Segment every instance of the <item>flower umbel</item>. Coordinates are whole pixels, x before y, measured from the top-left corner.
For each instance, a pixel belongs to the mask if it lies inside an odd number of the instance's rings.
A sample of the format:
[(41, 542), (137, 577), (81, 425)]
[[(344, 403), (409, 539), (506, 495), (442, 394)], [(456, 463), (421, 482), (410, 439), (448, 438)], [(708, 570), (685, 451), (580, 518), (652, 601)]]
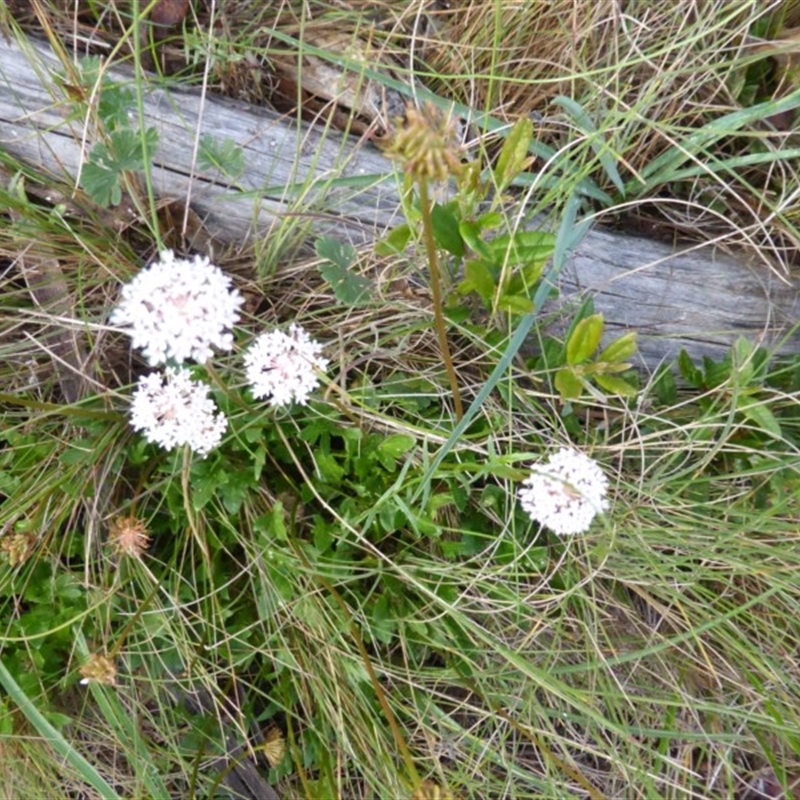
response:
[(329, 361), (319, 355), (323, 345), (312, 340), (303, 328), (294, 323), (289, 326), (289, 334), (277, 330), (266, 333), (258, 337), (248, 350), (244, 358), (247, 378), (253, 389), (254, 398), (267, 399), (273, 406), (287, 405), (294, 401), (305, 405), (311, 391), (320, 383), (316, 370), (324, 371)]
[(534, 467), (531, 475), (524, 481), (518, 495), (522, 507), (532, 518), (561, 536), (573, 535), (587, 531), (597, 512), (602, 514), (608, 507), (607, 493), (608, 480), (597, 462), (579, 451), (564, 447), (550, 457), (545, 463)]
[(132, 398), (131, 415), (131, 424), (136, 430), (143, 431), (147, 440), (158, 444), (168, 450), (185, 444), (203, 456), (219, 444), (227, 426), (227, 420), (224, 414), (217, 409), (212, 399), (208, 397), (206, 386), (191, 379), (191, 373), (185, 369), (168, 368), (164, 373), (152, 373), (142, 377)]
[(212, 347), (222, 350), (230, 350), (233, 342), (231, 328), (239, 318), (238, 309), (245, 298), (231, 286), (232, 280), (205, 257), (195, 256), (191, 259), (176, 258), (171, 249), (160, 253), (160, 258), (138, 274), (131, 282), (122, 288), (122, 300), (110, 317), (111, 324), (122, 327), (132, 338), (133, 347), (142, 349), (145, 357), (152, 366), (164, 363), (171, 359), (180, 364), (189, 358), (203, 364), (212, 354)]

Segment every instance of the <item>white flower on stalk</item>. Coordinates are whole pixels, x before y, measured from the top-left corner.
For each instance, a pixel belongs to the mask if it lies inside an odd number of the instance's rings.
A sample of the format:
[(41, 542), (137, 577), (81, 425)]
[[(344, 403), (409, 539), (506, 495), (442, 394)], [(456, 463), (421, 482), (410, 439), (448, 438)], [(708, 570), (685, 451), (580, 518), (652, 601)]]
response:
[(187, 444), (194, 451), (203, 456), (219, 444), (227, 426), (227, 419), (208, 396), (208, 388), (203, 384), (192, 380), (190, 371), (183, 369), (168, 368), (164, 373), (152, 373), (140, 378), (132, 399), (130, 423), (134, 429), (143, 432), (147, 440), (169, 450)]
[(225, 351), (232, 349), (233, 341), (231, 329), (239, 318), (238, 309), (244, 299), (226, 275), (206, 257), (195, 256), (191, 259), (177, 258), (170, 249), (161, 253), (159, 259), (137, 274), (133, 280), (122, 288), (122, 300), (110, 317), (110, 324), (120, 326), (132, 337), (132, 347), (141, 349), (152, 367), (172, 360), (180, 364), (190, 358), (202, 364), (212, 356), (212, 347)]
[(533, 466), (531, 475), (524, 480), (518, 495), (522, 507), (531, 517), (561, 537), (586, 532), (596, 514), (604, 512), (608, 507), (607, 493), (608, 479), (597, 462), (579, 451), (564, 447), (554, 454), (544, 464)]
[(268, 400), (273, 406), (286, 405), (294, 401), (305, 405), (309, 395), (319, 384), (318, 371), (324, 371), (329, 361), (319, 356), (323, 345), (312, 340), (303, 328), (294, 323), (289, 326), (289, 334), (276, 330), (260, 335), (247, 351), (244, 358), (247, 378), (252, 387), (255, 398)]

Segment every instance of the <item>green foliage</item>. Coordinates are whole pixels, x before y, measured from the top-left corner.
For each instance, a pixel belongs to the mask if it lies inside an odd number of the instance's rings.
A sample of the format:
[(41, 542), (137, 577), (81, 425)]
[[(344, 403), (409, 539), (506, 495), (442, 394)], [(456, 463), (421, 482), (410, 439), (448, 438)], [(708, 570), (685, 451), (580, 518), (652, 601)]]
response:
[[(529, 154), (533, 133), (532, 121), (524, 118), (516, 123), (504, 141), (495, 166), (487, 168), (487, 177), (482, 176), (477, 162), (469, 163), (458, 181), (456, 198), (446, 203), (434, 203), (431, 210), (431, 225), (436, 246), (453, 258), (448, 268), (451, 276), (464, 272), (457, 288), (461, 296), (475, 295), (487, 309), (505, 314), (521, 315), (530, 313), (534, 307), (533, 298), (545, 266), (555, 250), (555, 236), (549, 232), (526, 230), (508, 232), (509, 222), (500, 209), (507, 190), (520, 174), (530, 166), (532, 160)], [(402, 254), (413, 240), (420, 210), (411, 208), (410, 221), (392, 229), (376, 247), (378, 255)], [(491, 198), (489, 210), (485, 209), (487, 198)]]
[(372, 291), (371, 282), (363, 276), (357, 274), (351, 269), (357, 258), (357, 253), (352, 246), (326, 235), (315, 242), (315, 249), (318, 256), (323, 260), (318, 269), (322, 277), (332, 289), (338, 301), (344, 305), (355, 305), (369, 299)]
[(93, 55), (80, 60), (75, 71), (69, 74), (78, 78), (78, 86), (72, 85), (64, 74), (58, 77), (68, 99), (73, 101), (73, 116), (78, 119), (84, 119), (90, 98), (96, 111), (98, 120), (108, 132), (129, 128), (129, 115), (135, 104), (135, 94), (129, 87), (109, 78), (102, 59)]
[[(738, 419), (747, 421), (750, 432), (760, 444), (765, 444), (771, 440), (782, 440), (784, 435), (779, 420), (770, 407), (771, 393), (765, 385), (768, 372), (768, 353), (762, 348), (757, 348), (752, 342), (740, 337), (725, 358), (718, 362), (705, 357), (702, 367), (695, 366), (683, 350), (679, 357), (678, 364), (682, 378), (692, 387), (705, 392), (698, 400), (699, 408), (711, 412), (722, 400), (729, 403)], [(713, 393), (707, 393), (711, 389), (721, 390)]]
[(201, 169), (208, 170), (216, 170), (232, 180), (240, 178), (245, 169), (245, 159), (243, 149), (230, 139), (220, 141), (209, 134), (204, 134), (199, 141), (198, 163)]
[[(237, 336), (237, 351), (268, 304), (283, 318), (301, 308), (331, 340), (332, 383), (305, 406), (274, 409), (253, 403), (243, 388), (237, 352), (195, 372), (209, 382), (230, 424), (223, 444), (201, 460), (184, 451), (165, 452), (130, 434), (115, 358), (99, 360), (98, 395), (67, 409), (8, 369), (0, 430), (0, 730), (9, 746), (36, 736), (58, 751), (53, 761), (87, 785), (69, 791), (138, 797), (215, 797), (227, 792), (222, 782), (239, 761), (266, 750), (260, 735), (278, 729), (287, 748), (257, 770), (287, 796), (420, 796), (431, 787), (413, 774), (444, 776), (430, 796), (618, 796), (635, 787), (644, 795), (741, 793), (758, 760), (768, 760), (787, 785), (798, 720), (796, 645), (800, 419), (798, 362), (779, 364), (742, 339), (725, 359), (694, 365), (685, 355), (642, 383), (629, 370), (637, 345), (633, 331), (603, 345), (607, 325), (588, 303), (576, 313), (563, 339), (540, 337), (541, 352), (523, 369), (517, 354), (551, 285), (543, 277), (546, 262), (560, 263), (587, 223), (576, 216), (586, 195), (608, 204), (581, 164), (535, 140), (533, 123), (523, 115), (494, 155), (466, 164), (450, 200), (429, 205), (433, 246), (446, 265), (447, 318), (468, 413), (458, 422), (432, 338), (429, 308), (378, 303), (366, 255), (329, 236), (316, 242), (320, 275), (332, 292), (289, 294), (280, 278), (247, 281), (255, 301)], [(588, 536), (562, 541), (531, 522), (516, 502), (517, 485), (546, 450), (566, 442), (595, 453), (612, 480), (611, 510)], [(120, 202), (127, 174), (144, 168), (157, 143), (151, 132), (130, 129), (131, 90), (106, 83), (99, 63), (87, 62), (77, 113), (99, 80), (98, 140), (85, 167), (84, 188), (101, 204)], [(626, 119), (605, 118), (601, 108), (560, 96), (556, 110), (586, 145), (582, 155), (618, 193), (638, 193), (638, 176), (621, 181)], [(704, 157), (725, 132), (700, 125), (640, 174), (653, 186), (683, 169), (723, 169)], [(564, 182), (560, 236), (516, 227), (519, 186), (533, 183), (546, 192)], [(424, 268), (424, 258), (413, 258), (425, 206), (419, 195), (408, 202), (408, 217), (377, 248), (397, 270)], [(118, 552), (109, 534), (118, 513), (139, 519), (151, 544), (139, 557)], [(236, 180), (242, 155), (231, 143), (201, 139), (200, 164)], [(109, 654), (118, 669), (116, 685), (78, 686), (79, 668), (95, 653)], [(90, 304), (118, 287), (73, 278), (81, 312), (96, 322), (108, 311)], [(12, 329), (33, 319), (10, 282), (2, 302)], [(533, 152), (553, 160), (546, 175), (530, 174)], [(503, 320), (475, 323), (473, 300)], [(107, 739), (119, 780), (110, 778), (102, 741)], [(689, 153), (703, 162), (681, 166)]]
[(595, 356), (599, 348), (604, 326), (603, 314), (591, 314), (587, 316), (578, 316), (569, 331), (563, 353), (563, 365), (555, 372), (554, 385), (563, 402), (578, 400), (587, 392), (590, 396), (596, 394), (592, 381), (602, 390), (612, 395), (630, 398), (637, 396), (637, 388), (618, 374), (631, 370), (632, 365), (628, 360), (636, 353), (636, 332), (630, 332), (617, 338)]
[(148, 128), (142, 136), (140, 131), (123, 129), (111, 132), (107, 142), (98, 142), (91, 150), (89, 160), (83, 167), (81, 178), (81, 185), (98, 205), (105, 207), (120, 204), (122, 197), (122, 179), (126, 171), (140, 171), (148, 165), (157, 145), (158, 135), (154, 128)]

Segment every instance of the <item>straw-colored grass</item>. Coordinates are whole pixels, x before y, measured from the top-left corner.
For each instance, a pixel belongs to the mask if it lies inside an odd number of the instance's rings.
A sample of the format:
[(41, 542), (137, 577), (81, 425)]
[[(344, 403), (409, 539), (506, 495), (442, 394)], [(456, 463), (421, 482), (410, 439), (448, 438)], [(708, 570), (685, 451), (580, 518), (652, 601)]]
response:
[[(146, 367), (105, 324), (118, 289), (156, 250), (145, 223), (115, 228), (112, 213), (64, 214), (44, 200), (33, 171), (21, 185), (18, 164), (4, 157), (0, 196), (0, 402), (0, 756), (6, 775), (0, 797), (233, 797), (230, 780), (250, 761), (280, 797), (341, 798), (751, 798), (800, 796), (800, 440), (797, 365), (769, 362), (746, 350), (677, 387), (665, 374), (639, 376), (636, 401), (596, 395), (566, 406), (553, 389), (553, 362), (517, 356), (495, 374), (513, 339), (450, 291), (450, 345), (465, 409), (493, 389), (459, 430), (419, 250), (395, 258), (363, 252), (352, 267), (376, 286), (369, 303), (344, 305), (308, 258), (265, 269), (246, 242), (217, 256), (248, 298), (234, 352), (215, 359), (209, 378), (231, 424), (224, 444), (205, 459), (146, 446), (127, 424), (129, 386)], [(777, 272), (790, 271), (798, 241), (792, 55), (772, 56), (799, 16), (795, 2), (524, 2), (276, 3), (203, 1), (150, 52), (189, 81), (213, 51), (212, 84), (236, 96), (291, 108), (290, 74), (301, 46), (308, 64), (355, 64), (367, 41), (373, 55), (362, 81), (456, 104), (474, 155), (492, 163), (508, 123), (533, 116), (537, 161), (506, 203), (558, 215), (583, 195), (582, 215), (629, 222), (644, 214), (661, 230), (753, 249)], [(514, 496), (529, 463), (569, 441), (599, 461), (611, 482), (611, 506), (586, 535), (561, 540), (527, 520)], [(326, 344), (330, 380), (307, 405), (278, 413), (246, 399), (240, 353), (266, 324), (293, 320)], [(129, 15), (147, 3), (6, 2), (0, 14), (14, 37), (42, 32), (69, 44), (75, 36), (126, 59), (150, 34)], [(68, 403), (52, 351), (66, 316), (77, 320), (81, 346), (92, 356), (81, 398)], [(22, 269), (43, 263), (68, 286), (68, 315), (37, 309)], [(129, 516), (139, 520), (151, 543), (139, 557), (122, 554), (111, 533)], [(362, 107), (358, 130), (381, 133), (391, 120)], [(115, 679), (78, 683), (91, 663), (114, 665)], [(349, 55), (325, 48), (332, 29), (353, 41)], [(781, 118), (749, 111), (770, 100), (784, 104)], [(330, 99), (316, 97), (307, 113), (322, 116)]]

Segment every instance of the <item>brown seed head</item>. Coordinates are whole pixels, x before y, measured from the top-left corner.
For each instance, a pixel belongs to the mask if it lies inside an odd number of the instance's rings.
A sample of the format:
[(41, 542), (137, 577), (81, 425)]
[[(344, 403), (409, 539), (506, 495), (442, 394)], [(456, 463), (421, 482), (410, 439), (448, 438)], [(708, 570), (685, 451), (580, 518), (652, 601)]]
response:
[(417, 180), (445, 181), (448, 177), (460, 175), (464, 167), (453, 124), (450, 120), (444, 120), (434, 107), (428, 104), (421, 110), (411, 106), (407, 108), (405, 118), (399, 125), (387, 152), (389, 156), (395, 158), (404, 165), (404, 170)]
[(145, 524), (133, 516), (119, 516), (112, 522), (109, 531), (109, 545), (118, 556), (128, 556), (139, 559), (150, 543)]
[(94, 682), (112, 686), (116, 686), (116, 666), (113, 660), (102, 654), (98, 653), (92, 653), (85, 664), (81, 666), (80, 671), (82, 678), (81, 683), (86, 684)]

